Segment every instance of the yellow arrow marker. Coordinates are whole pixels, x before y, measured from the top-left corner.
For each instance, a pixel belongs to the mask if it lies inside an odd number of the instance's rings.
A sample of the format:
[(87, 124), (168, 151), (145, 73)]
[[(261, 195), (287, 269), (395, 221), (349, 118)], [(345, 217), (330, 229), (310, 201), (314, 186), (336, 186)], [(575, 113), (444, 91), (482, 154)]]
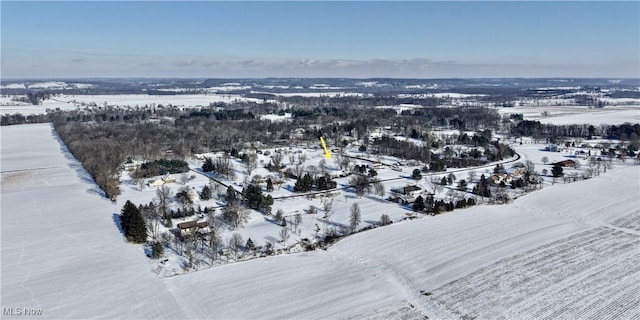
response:
[(331, 152), (328, 150), (325, 142), (323, 136), (320, 136), (320, 140), (323, 148), (325, 152), (324, 155), (324, 157), (328, 160), (332, 159), (331, 158)]

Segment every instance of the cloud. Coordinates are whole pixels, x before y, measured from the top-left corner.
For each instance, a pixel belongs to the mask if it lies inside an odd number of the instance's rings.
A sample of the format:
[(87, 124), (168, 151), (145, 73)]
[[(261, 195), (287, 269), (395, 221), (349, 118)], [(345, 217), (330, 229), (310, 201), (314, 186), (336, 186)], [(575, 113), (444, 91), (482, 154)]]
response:
[(317, 60), (304, 59), (300, 60), (291, 60), (281, 63), (272, 65), (281, 70), (299, 75), (305, 73), (316, 74), (320, 76), (347, 77), (414, 77), (433, 76), (432, 72), (439, 72), (447, 68), (454, 68), (459, 67), (460, 63), (456, 61), (437, 61), (421, 58), (413, 59), (377, 59), (365, 60), (343, 59)]
[(203, 62), (201, 63), (201, 67), (213, 67), (218, 66), (222, 63), (214, 61), (206, 61), (208, 62)]
[[(268, 59), (257, 57), (174, 56), (143, 54), (98, 54), (90, 55), (77, 52), (48, 54), (13, 50), (5, 50), (1, 64), (3, 77), (98, 77), (102, 76), (121, 77), (137, 76), (144, 77), (226, 77), (230, 78), (261, 77), (341, 77), (364, 78), (380, 77), (411, 78), (455, 78), (478, 77), (639, 77), (640, 63), (636, 61), (619, 61), (573, 62), (534, 63), (529, 61), (517, 62), (486, 61), (482, 62), (431, 59), (424, 57), (404, 59)], [(37, 60), (41, 65), (37, 67), (31, 65)]]
[(195, 64), (194, 60), (188, 59), (190, 60), (183, 60), (175, 61), (171, 64), (174, 66), (181, 68), (192, 66)]

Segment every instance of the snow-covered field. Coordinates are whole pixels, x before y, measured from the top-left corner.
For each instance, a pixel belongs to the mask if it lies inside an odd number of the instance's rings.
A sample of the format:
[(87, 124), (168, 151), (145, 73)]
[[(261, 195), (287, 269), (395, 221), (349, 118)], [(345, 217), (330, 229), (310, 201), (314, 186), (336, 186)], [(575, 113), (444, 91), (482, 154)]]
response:
[[(499, 206), (484, 205), (417, 220), (396, 223), (345, 238), (327, 250), (269, 257), (217, 267), (168, 278), (156, 275), (141, 246), (126, 243), (113, 221), (120, 208), (101, 197), (85, 171), (58, 141), (49, 124), (2, 127), (1, 165), (2, 241), (2, 307), (39, 308), (46, 318), (280, 318), (376, 319), (502, 317), (508, 318), (556, 316), (565, 318), (610, 317), (634, 318), (639, 316), (640, 290), (639, 244), (640, 166), (621, 166), (593, 179), (569, 184), (558, 184), (521, 197), (509, 205)], [(366, 206), (362, 211), (377, 211), (377, 206)]]
[(140, 247), (126, 243), (114, 222), (114, 214), (119, 213), (119, 208), (100, 196), (96, 186), (85, 171), (56, 139), (49, 124), (24, 125), (0, 128), (2, 142), (0, 160), (2, 165), (1, 186), (1, 273), (2, 308), (30, 308), (42, 310), (42, 318), (52, 319), (71, 318), (175, 318), (184, 317), (180, 307), (160, 280), (149, 268), (149, 264)]
[(211, 103), (220, 102), (250, 101), (262, 103), (262, 99), (245, 98), (239, 95), (227, 94), (196, 94), (174, 95), (155, 95), (133, 94), (124, 94), (120, 95), (72, 95), (56, 96), (45, 100), (39, 105), (33, 105), (11, 101), (9, 97), (0, 98), (0, 114), (11, 114), (20, 113), (24, 115), (37, 114), (44, 114), (48, 108), (54, 110), (57, 108), (64, 110), (77, 109), (92, 105), (101, 107), (106, 105), (113, 106), (137, 106), (141, 107), (148, 106), (169, 105), (186, 108), (200, 106), (207, 106)]
[[(536, 120), (543, 123), (559, 125), (572, 124), (589, 124), (598, 125), (603, 124), (618, 125), (626, 122), (635, 123), (640, 122), (640, 105), (619, 106), (607, 106), (603, 108), (589, 108), (585, 106), (532, 106), (504, 108), (498, 108), (499, 113), (508, 115), (515, 113), (519, 113), (523, 114), (525, 120)], [(543, 116), (543, 112), (548, 112), (547, 116)]]

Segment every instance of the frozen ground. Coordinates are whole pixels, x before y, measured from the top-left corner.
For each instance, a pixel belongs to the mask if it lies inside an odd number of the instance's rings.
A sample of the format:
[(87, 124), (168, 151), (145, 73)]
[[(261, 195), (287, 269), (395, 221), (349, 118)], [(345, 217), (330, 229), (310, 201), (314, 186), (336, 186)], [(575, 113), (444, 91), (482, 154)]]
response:
[[(536, 120), (543, 123), (559, 125), (574, 124), (589, 124), (598, 125), (603, 124), (618, 125), (626, 122), (635, 123), (640, 122), (640, 105), (636, 104), (631, 105), (617, 106), (607, 106), (603, 108), (589, 108), (585, 106), (555, 106), (551, 105), (537, 106), (519, 106), (508, 108), (498, 108), (499, 113), (503, 114), (522, 113), (525, 120)], [(543, 112), (547, 112), (548, 116), (543, 116)]]
[(638, 266), (640, 167), (617, 167), (596, 178), (571, 184), (558, 184), (519, 198), (510, 205), (476, 207), (412, 221), (401, 222), (348, 237), (327, 250), (257, 259), (163, 279), (151, 271), (151, 264), (140, 246), (125, 243), (113, 220), (120, 207), (101, 197), (83, 169), (57, 140), (49, 124), (2, 127), (1, 165), (2, 307), (42, 308), (45, 318), (240, 318), (407, 319), (425, 316), (431, 318), (558, 317), (573, 318), (617, 316), (625, 318), (639, 317), (638, 300), (640, 270)]
[(36, 125), (24, 125), (0, 128), (2, 142), (0, 160), (2, 164), (1, 219), (1, 289), (2, 307), (23, 307), (43, 309), (42, 318), (54, 319), (67, 318), (184, 318), (184, 313), (165, 286), (149, 268), (149, 264), (140, 247), (126, 243), (114, 222), (114, 215), (119, 209), (101, 196), (85, 171), (66, 151), (56, 139), (49, 124)]
[(81, 109), (93, 104), (97, 106), (111, 105), (122, 106), (138, 106), (142, 107), (146, 106), (169, 105), (186, 108), (200, 106), (207, 106), (211, 103), (220, 102), (230, 103), (236, 101), (250, 101), (262, 103), (262, 99), (245, 98), (238, 95), (228, 94), (196, 94), (174, 95), (156, 95), (134, 94), (123, 94), (119, 95), (68, 95), (56, 96), (45, 100), (39, 105), (33, 105), (20, 102), (11, 101), (11, 97), (4, 97), (0, 98), (0, 114), (11, 114), (20, 113), (24, 115), (37, 114), (45, 114), (47, 109), (54, 110), (58, 108), (62, 110), (66, 110)]

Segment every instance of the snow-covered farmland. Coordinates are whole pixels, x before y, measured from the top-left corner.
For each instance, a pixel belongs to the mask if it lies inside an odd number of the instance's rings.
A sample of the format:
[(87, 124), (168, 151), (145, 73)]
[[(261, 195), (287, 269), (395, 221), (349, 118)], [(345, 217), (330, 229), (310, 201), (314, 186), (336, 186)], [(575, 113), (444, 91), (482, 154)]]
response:
[(10, 101), (9, 97), (2, 98), (0, 101), (0, 114), (11, 114), (20, 113), (24, 115), (37, 114), (45, 114), (47, 109), (54, 110), (58, 108), (62, 110), (77, 109), (92, 106), (96, 106), (100, 107), (107, 106), (137, 106), (141, 107), (162, 105), (188, 108), (200, 106), (207, 106), (211, 103), (220, 102), (250, 101), (262, 103), (262, 99), (245, 98), (239, 95), (229, 94), (196, 94), (174, 95), (155, 95), (133, 94), (123, 94), (119, 95), (66, 95), (56, 96), (45, 100), (39, 105), (32, 105), (19, 102)]
[[(1, 179), (2, 221), (2, 305), (43, 309), (43, 318), (327, 318), (428, 318), (497, 317), (533, 317), (556, 316), (567, 318), (618, 316), (628, 318), (640, 317), (637, 305), (640, 288), (638, 263), (640, 171), (638, 166), (619, 166), (595, 178), (571, 184), (558, 184), (518, 198), (512, 204), (501, 206), (483, 205), (431, 217), (397, 223), (347, 237), (327, 250), (270, 257), (232, 264), (164, 279), (151, 271), (152, 267), (141, 246), (126, 243), (113, 220), (120, 208), (102, 197), (84, 170), (59, 142), (48, 124), (2, 127)], [(362, 211), (376, 211), (379, 207), (369, 206)]]
[(185, 317), (180, 308), (157, 275), (149, 271), (149, 264), (140, 247), (126, 243), (114, 222), (114, 216), (120, 210), (102, 196), (86, 172), (58, 141), (50, 124), (24, 125), (0, 128), (2, 142), (0, 160), (2, 167), (1, 213), (2, 307), (26, 307), (42, 310), (42, 318), (52, 319), (71, 318), (176, 318)]
[(16, 83), (12, 83), (5, 85), (0, 86), (0, 89), (62, 89), (87, 88), (92, 86), (91, 84), (81, 83), (77, 83), (57, 81), (48, 81), (44, 82), (38, 82)]
[(498, 108), (499, 113), (508, 115), (515, 113), (519, 113), (523, 114), (525, 120), (536, 120), (543, 123), (559, 125), (574, 124), (589, 124), (598, 125), (603, 124), (618, 125), (627, 122), (635, 123), (640, 122), (640, 105), (617, 106), (607, 106), (603, 108), (591, 108), (584, 106), (555, 106), (551, 105), (545, 106), (528, 106), (522, 107), (518, 106), (509, 108)]
[(640, 266), (639, 262), (640, 258), (640, 237), (636, 234), (605, 227), (598, 227), (500, 261), (433, 291), (431, 297), (461, 317), (498, 318), (510, 319), (517, 318), (537, 319), (550, 317), (559, 318), (629, 319), (637, 315), (637, 308), (640, 303)]

